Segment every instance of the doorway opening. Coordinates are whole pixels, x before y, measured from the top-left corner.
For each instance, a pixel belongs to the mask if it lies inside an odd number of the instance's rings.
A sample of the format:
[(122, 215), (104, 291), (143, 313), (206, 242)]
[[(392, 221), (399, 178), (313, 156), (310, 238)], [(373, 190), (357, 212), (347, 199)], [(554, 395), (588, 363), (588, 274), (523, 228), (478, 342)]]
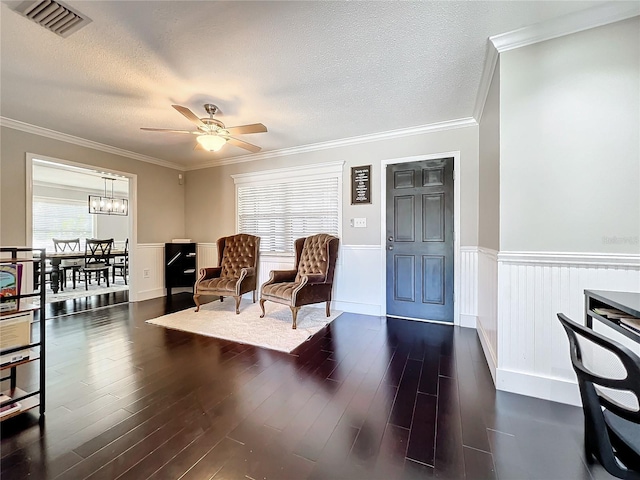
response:
[[(57, 304), (70, 301), (75, 305), (84, 304), (92, 308), (135, 300), (135, 276), (131, 274), (135, 260), (136, 231), (135, 224), (135, 200), (136, 176), (130, 174), (33, 154), (27, 154), (27, 165), (26, 238), (31, 247), (46, 249), (47, 261), (45, 284), (47, 303)], [(85, 263), (89, 261), (92, 245), (87, 245), (87, 239), (113, 239), (106, 261), (108, 267), (101, 269), (100, 274), (85, 275)], [(104, 208), (105, 213), (92, 213), (91, 200), (116, 198), (120, 210), (113, 213)], [(123, 199), (128, 203), (128, 212), (121, 208)]]

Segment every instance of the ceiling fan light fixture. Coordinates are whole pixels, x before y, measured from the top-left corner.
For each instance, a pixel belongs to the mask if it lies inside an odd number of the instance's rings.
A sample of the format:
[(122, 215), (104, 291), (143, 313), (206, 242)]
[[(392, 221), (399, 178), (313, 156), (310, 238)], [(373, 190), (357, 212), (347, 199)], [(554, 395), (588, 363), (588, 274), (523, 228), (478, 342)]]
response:
[(207, 134), (205, 135), (201, 135), (196, 138), (198, 142), (205, 150), (214, 152), (220, 150), (225, 143), (226, 143), (226, 139), (220, 136), (211, 134)]

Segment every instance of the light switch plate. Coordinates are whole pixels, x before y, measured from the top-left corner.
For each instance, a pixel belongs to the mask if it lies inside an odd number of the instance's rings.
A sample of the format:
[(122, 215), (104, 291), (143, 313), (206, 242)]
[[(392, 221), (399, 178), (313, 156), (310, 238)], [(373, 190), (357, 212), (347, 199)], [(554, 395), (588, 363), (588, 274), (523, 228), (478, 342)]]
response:
[(362, 217), (364, 218), (354, 218), (354, 225), (352, 225), (356, 228), (366, 228), (366, 217)]

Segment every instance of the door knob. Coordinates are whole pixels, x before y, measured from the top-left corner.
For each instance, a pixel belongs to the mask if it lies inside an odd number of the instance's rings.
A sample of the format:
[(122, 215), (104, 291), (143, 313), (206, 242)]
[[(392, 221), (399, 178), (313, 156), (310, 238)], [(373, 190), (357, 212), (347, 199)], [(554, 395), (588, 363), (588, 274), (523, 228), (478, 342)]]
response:
[(388, 239), (388, 241), (393, 241), (393, 236), (389, 236)]
[(393, 246), (391, 245), (389, 245), (388, 248), (388, 250), (393, 250)]

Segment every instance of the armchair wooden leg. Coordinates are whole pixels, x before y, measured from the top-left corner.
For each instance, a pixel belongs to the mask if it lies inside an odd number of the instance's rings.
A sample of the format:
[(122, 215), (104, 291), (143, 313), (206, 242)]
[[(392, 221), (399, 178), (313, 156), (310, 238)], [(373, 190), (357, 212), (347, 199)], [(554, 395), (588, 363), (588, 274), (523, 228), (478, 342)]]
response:
[(327, 301), (326, 304), (326, 316), (329, 317), (330, 315), (330, 301)]
[(241, 296), (235, 296), (234, 299), (235, 299), (236, 309), (236, 314), (239, 314), (239, 309), (241, 298)]
[(199, 299), (200, 295), (194, 293), (193, 298), (196, 305), (196, 308), (195, 312), (198, 312), (200, 307), (200, 304)]
[(262, 315), (261, 313), (260, 318), (264, 318), (265, 314), (265, 311), (264, 304), (266, 300), (264, 299), (260, 299), (260, 306), (262, 311)]
[(293, 322), (292, 329), (297, 329), (297, 314), (300, 308), (301, 307), (292, 307), (294, 306), (290, 307), (290, 308), (292, 312)]

